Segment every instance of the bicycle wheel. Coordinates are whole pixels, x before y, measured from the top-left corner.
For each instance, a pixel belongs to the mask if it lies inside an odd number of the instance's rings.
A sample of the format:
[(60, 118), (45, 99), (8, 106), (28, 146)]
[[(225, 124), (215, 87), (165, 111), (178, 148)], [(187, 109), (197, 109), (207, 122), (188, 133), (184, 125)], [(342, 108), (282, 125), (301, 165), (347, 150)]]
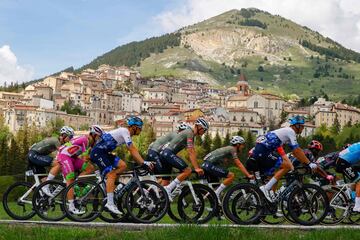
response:
[(325, 190), (329, 200), (329, 207), (328, 212), (326, 216), (321, 222), (322, 224), (331, 225), (339, 223), (343, 221), (348, 215), (348, 206), (350, 205), (350, 201), (345, 193), (341, 191), (337, 187), (333, 187)]
[(207, 222), (211, 220), (218, 212), (218, 200), (216, 195), (214, 191), (209, 187), (205, 185), (199, 184), (193, 184), (192, 186), (194, 191), (193, 193), (189, 187), (184, 188), (179, 196), (178, 201), (178, 208), (179, 216), (187, 223), (191, 223), (202, 224)]
[[(54, 180), (50, 180), (40, 184), (35, 190), (32, 200), (32, 203), (35, 211), (39, 217), (47, 221), (59, 221), (65, 218), (66, 216), (64, 205), (62, 200), (64, 191), (66, 187), (66, 184), (60, 181)], [(43, 190), (45, 187), (49, 189), (49, 192), (54, 196), (49, 196), (45, 194)]]
[(263, 197), (260, 191), (256, 185), (248, 183), (239, 183), (228, 190), (223, 199), (222, 205), (224, 213), (227, 218), (234, 223), (239, 224), (251, 224), (255, 223), (259, 221), (262, 213), (263, 207)]
[[(104, 206), (105, 193), (103, 189), (95, 182), (91, 180), (85, 179), (78, 179), (67, 187), (63, 195), (63, 202), (65, 207), (65, 211), (68, 218), (74, 221), (83, 222), (88, 222), (93, 220), (97, 218), (103, 210)], [(74, 205), (77, 210), (84, 212), (81, 214), (74, 214), (69, 208), (67, 197), (69, 191), (74, 191)]]
[(272, 225), (280, 224), (286, 221), (286, 219), (283, 211), (282, 210), (282, 204), (281, 202), (276, 205), (278, 206), (274, 206), (274, 210), (270, 211), (273, 213), (271, 214), (264, 214), (260, 219), (260, 221), (267, 224)]
[(31, 183), (27, 182), (17, 182), (8, 188), (3, 195), (3, 206), (7, 214), (12, 218), (16, 220), (27, 220), (32, 218), (36, 214), (34, 210), (32, 205), (33, 189), (35, 188)]
[(126, 197), (126, 203), (127, 209), (131, 219), (136, 222), (143, 223), (153, 223), (158, 221), (167, 213), (169, 206), (169, 200), (166, 191), (163, 186), (151, 180), (144, 180), (140, 182), (140, 189), (137, 184), (133, 184), (129, 189), (128, 193)]
[(310, 184), (305, 184), (299, 188), (295, 188), (293, 192), (290, 193), (288, 203), (288, 207), (289, 213), (291, 217), (296, 223), (307, 226), (317, 224), (321, 222), (325, 218), (328, 211), (328, 198), (324, 190), (320, 187), (316, 185)]

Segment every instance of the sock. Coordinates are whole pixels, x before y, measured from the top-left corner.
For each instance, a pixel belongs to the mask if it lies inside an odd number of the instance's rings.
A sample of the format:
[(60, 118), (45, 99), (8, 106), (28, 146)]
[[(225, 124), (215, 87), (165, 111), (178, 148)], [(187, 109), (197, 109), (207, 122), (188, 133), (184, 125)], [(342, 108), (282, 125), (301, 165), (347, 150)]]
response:
[(168, 190), (172, 191), (175, 187), (181, 183), (176, 177), (175, 180), (174, 180), (167, 186), (166, 186)]
[(360, 208), (360, 197), (356, 197), (355, 200), (355, 208)]
[(226, 187), (227, 186), (222, 183), (216, 190), (215, 192), (218, 197), (221, 193)]
[(107, 194), (107, 203), (111, 205), (114, 205), (114, 193), (112, 192), (108, 193)]
[(276, 185), (277, 179), (273, 177), (272, 177), (269, 182), (265, 185), (265, 189), (268, 191), (270, 191), (272, 188), (275, 183)]
[(74, 208), (74, 200), (68, 200), (69, 206), (69, 208)]
[(55, 177), (53, 174), (49, 173), (47, 179), (48, 180), (53, 180)]

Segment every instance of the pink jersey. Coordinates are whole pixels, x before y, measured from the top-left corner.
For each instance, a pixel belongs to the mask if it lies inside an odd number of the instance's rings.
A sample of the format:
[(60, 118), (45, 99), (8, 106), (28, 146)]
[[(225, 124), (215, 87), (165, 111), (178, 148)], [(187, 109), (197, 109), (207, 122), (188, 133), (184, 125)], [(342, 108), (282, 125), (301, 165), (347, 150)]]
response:
[(88, 151), (87, 150), (89, 143), (88, 137), (85, 135), (74, 138), (70, 142), (70, 144), (66, 144), (60, 147), (58, 153), (59, 155), (62, 154), (72, 157), (72, 156), (76, 155), (78, 156), (86, 151)]

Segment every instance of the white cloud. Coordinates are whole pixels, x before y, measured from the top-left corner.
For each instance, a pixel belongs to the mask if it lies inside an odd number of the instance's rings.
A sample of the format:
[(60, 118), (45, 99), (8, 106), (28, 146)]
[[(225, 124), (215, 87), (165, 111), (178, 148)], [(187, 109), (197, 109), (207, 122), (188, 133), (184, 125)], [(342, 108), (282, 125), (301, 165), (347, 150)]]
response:
[(181, 1), (181, 6), (174, 7), (174, 9), (165, 11), (156, 16), (154, 20), (162, 27), (163, 31), (168, 32), (174, 31), (184, 26), (192, 24), (206, 19), (232, 9), (237, 9), (253, 7), (269, 12), (272, 14), (278, 14), (297, 23), (308, 27), (340, 43), (346, 47), (351, 48), (360, 52), (360, 2), (357, 0), (292, 0), (258, 0), (256, 1), (250, 0), (188, 0), (186, 1)]
[(0, 48), (0, 85), (4, 85), (5, 83), (9, 85), (12, 81), (13, 83), (17, 82), (19, 83), (27, 81), (32, 80), (34, 73), (34, 72), (31, 66), (22, 66), (18, 65), (17, 59), (16, 55), (12, 52), (9, 45), (5, 45), (1, 47)]

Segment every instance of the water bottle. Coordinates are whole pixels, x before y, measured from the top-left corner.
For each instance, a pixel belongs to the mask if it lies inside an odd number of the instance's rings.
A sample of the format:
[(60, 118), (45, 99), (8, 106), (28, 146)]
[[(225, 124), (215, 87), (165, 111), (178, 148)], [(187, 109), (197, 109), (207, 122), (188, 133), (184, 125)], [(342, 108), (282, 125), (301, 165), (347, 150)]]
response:
[(351, 199), (354, 203), (355, 202), (356, 196), (356, 192), (355, 191), (351, 191), (351, 195), (350, 193), (351, 197)]
[(84, 188), (82, 192), (82, 196), (86, 195), (90, 190), (91, 189), (91, 185), (87, 184)]
[(80, 197), (81, 193), (80, 192), (80, 188), (77, 184), (76, 186), (75, 184), (74, 189), (75, 196)]

